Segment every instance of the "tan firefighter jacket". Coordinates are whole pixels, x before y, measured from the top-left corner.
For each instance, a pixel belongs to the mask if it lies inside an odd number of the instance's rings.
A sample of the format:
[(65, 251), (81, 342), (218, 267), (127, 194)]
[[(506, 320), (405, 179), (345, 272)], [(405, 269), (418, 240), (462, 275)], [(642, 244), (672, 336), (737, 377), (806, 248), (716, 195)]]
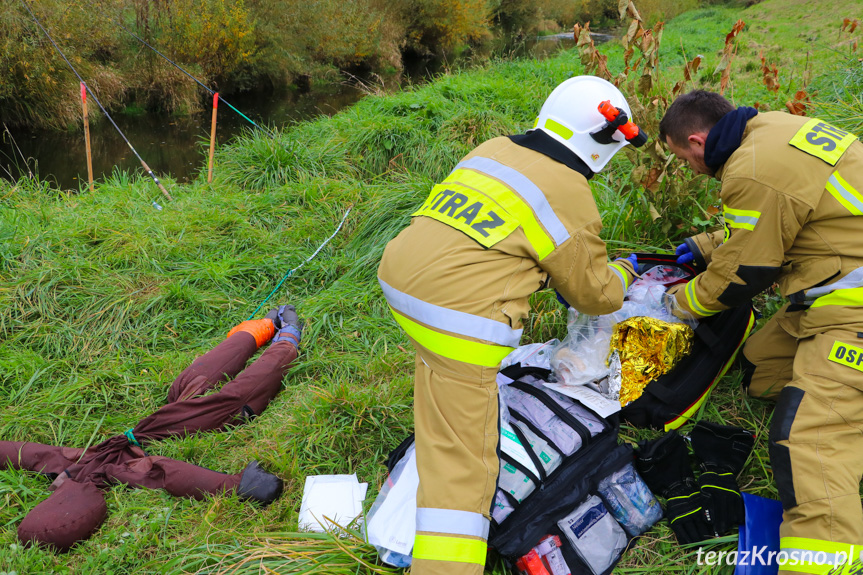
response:
[(721, 193), (725, 229), (724, 240), (711, 254), (708, 246), (723, 237), (703, 235), (693, 239), (709, 263), (706, 270), (676, 292), (677, 304), (698, 317), (709, 316), (723, 309), (742, 304), (777, 281), (782, 295), (813, 311), (820, 308), (816, 324), (823, 326), (847, 323), (848, 313), (860, 316), (863, 303), (863, 145), (854, 135), (819, 120), (776, 112), (761, 113), (748, 121), (740, 145), (715, 175), (722, 182)]
[[(601, 219), (585, 176), (543, 154), (501, 137), (483, 143), (466, 156), (415, 212), (411, 224), (387, 245), (378, 273), (380, 282), (398, 322), (413, 336), (404, 319), (420, 321), (422, 329), (430, 327), (516, 348), (524, 320), (529, 314), (529, 295), (551, 283), (574, 308), (587, 314), (605, 314), (620, 308), (634, 270), (626, 259), (609, 263), (604, 242), (600, 239)], [(485, 325), (489, 329), (507, 328), (508, 336), (493, 339), (474, 327), (490, 320), (498, 325)]]

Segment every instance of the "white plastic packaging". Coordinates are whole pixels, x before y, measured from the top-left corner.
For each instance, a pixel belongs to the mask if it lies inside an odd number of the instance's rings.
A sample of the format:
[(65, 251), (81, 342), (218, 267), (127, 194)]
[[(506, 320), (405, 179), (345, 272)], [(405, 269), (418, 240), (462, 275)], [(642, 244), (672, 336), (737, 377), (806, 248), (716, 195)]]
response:
[(560, 541), (559, 537), (549, 535), (542, 539), (538, 545), (534, 548), (542, 559), (548, 566), (549, 575), (571, 575), (571, 571), (564, 558), (560, 548)]
[(359, 483), (355, 473), (350, 475), (329, 475), (307, 476), (306, 478), (298, 521), (300, 530), (307, 530), (319, 532), (329, 531), (338, 526), (347, 526), (362, 514), (362, 504), (367, 492), (368, 483)]
[[(543, 432), (553, 444), (552, 446), (564, 455), (568, 456), (577, 451), (582, 445), (582, 440), (580, 434), (574, 432), (572, 428), (537, 397), (508, 385), (500, 388), (500, 396), (509, 408), (515, 411)], [(568, 397), (558, 394), (554, 391), (537, 386), (547, 395), (569, 412), (574, 418), (578, 419), (589, 432), (592, 437), (604, 429), (603, 423), (592, 413)]]
[(615, 563), (627, 546), (627, 535), (607, 510), (599, 496), (591, 495), (586, 498), (573, 512), (559, 521), (558, 525), (581, 559), (589, 568), (594, 575), (600, 575)]
[(686, 278), (686, 274), (678, 268), (669, 266), (657, 266), (646, 272), (630, 286), (621, 309), (610, 314), (595, 316), (581, 314), (570, 307), (567, 328), (567, 336), (552, 351), (550, 365), (559, 386), (577, 386), (599, 381), (611, 375), (607, 363), (614, 326), (620, 322), (633, 317), (649, 317), (672, 323), (685, 323), (695, 328), (696, 321), (690, 320), (685, 321), (673, 315), (671, 297), (666, 294), (666, 288)]
[(494, 503), (492, 507), (492, 518), (499, 526), (514, 510), (514, 508), (502, 490), (498, 489), (496, 492)]
[(411, 554), (416, 531), (416, 494), (419, 483), (416, 461), (415, 446), (411, 445), (402, 458), (395, 466), (387, 478), (367, 516), (366, 529), (367, 541), (376, 548), (383, 561), (397, 567), (408, 567), (411, 562)]
[(501, 461), (498, 482), (498, 486), (514, 497), (520, 504), (536, 487), (533, 481), (524, 473), (512, 464), (505, 461)]
[(500, 446), (501, 451), (532, 473), (537, 478), (540, 474), (527, 452), (525, 447), (508, 422), (501, 421), (500, 424), (501, 429)]
[(661, 506), (647, 486), (637, 473), (631, 462), (627, 465), (602, 480), (597, 489), (611, 512), (629, 535), (634, 537), (640, 535), (646, 531), (661, 519), (663, 514)]
[(608, 355), (614, 322), (611, 316), (591, 316), (579, 313), (574, 308), (570, 308), (567, 326), (568, 335), (554, 349), (550, 364), (553, 372), (560, 383), (571, 386), (581, 385), (604, 378), (610, 373), (605, 361)]
[(524, 345), (517, 348), (503, 359), (500, 366), (500, 370), (518, 363), (523, 367), (536, 367), (546, 369), (551, 369), (550, 362), (553, 349), (559, 344), (559, 340), (553, 339), (544, 343), (536, 343)]
[(525, 424), (514, 421), (512, 425), (518, 428), (528, 442), (531, 450), (540, 461), (546, 476), (550, 475), (560, 464), (562, 460), (561, 454), (554, 449), (543, 439), (537, 435)]

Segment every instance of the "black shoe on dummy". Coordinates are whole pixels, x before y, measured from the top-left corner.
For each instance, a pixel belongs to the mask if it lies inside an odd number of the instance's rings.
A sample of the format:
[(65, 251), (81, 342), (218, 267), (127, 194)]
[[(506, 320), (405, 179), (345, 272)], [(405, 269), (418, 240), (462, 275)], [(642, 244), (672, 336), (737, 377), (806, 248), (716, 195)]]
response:
[(276, 343), (287, 339), (295, 345), (298, 345), (302, 337), (303, 322), (299, 318), (294, 306), (292, 305), (284, 305), (269, 312), (266, 317), (270, 318), (273, 322), (276, 328), (276, 333), (271, 342)]
[(279, 477), (264, 470), (257, 461), (252, 460), (243, 471), (237, 491), (238, 496), (244, 500), (251, 500), (259, 503), (264, 506), (268, 506), (280, 496), (283, 490), (283, 482)]

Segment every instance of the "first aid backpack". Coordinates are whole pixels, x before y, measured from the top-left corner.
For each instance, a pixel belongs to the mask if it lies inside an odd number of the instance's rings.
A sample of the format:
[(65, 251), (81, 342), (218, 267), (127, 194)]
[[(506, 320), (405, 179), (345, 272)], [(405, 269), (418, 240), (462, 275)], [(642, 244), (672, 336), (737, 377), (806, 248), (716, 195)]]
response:
[[(501, 371), (504, 380), (499, 379), (500, 399), (505, 408), (501, 423), (500, 472), (492, 513), (489, 545), (515, 564), (544, 541), (552, 540), (572, 575), (601, 575), (610, 573), (632, 541), (662, 517), (662, 508), (634, 469), (632, 446), (618, 444), (619, 423), (616, 416), (603, 418), (576, 400), (547, 388), (543, 384), (550, 376), (549, 370), (533, 367), (523, 368), (517, 364)], [(533, 465), (527, 464), (506, 436), (511, 431)]]
[[(619, 422), (615, 416), (605, 419), (577, 401), (543, 386), (551, 374), (548, 370), (516, 364), (501, 371), (499, 379), (500, 399), (502, 405), (499, 479), (492, 509), (489, 545), (514, 565), (541, 546), (552, 547), (558, 564), (573, 575), (604, 575), (610, 573), (631, 541), (661, 518), (662, 508), (634, 469), (632, 447), (618, 444)], [(387, 464), (391, 471), (397, 469), (411, 451), (412, 435), (392, 452)], [(532, 571), (527, 566), (522, 572), (555, 574), (548, 556), (544, 570)]]

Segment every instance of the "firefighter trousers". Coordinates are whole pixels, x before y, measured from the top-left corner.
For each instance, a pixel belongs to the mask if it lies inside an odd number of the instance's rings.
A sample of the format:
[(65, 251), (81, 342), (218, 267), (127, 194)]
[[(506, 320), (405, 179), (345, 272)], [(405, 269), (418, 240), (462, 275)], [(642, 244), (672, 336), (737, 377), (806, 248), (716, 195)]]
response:
[(800, 329), (801, 312), (786, 312), (787, 307), (779, 312), (748, 340), (744, 350), (747, 367), (748, 394), (777, 401), (770, 429), (769, 447), (770, 461), (784, 511), (780, 529), (781, 575), (804, 573), (825, 574), (837, 564), (856, 561), (863, 550), (863, 509), (859, 492), (863, 463), (863, 334), (849, 328), (830, 326), (815, 334)]
[(419, 479), (417, 498), (417, 531), (413, 552), (412, 575), (482, 575), (485, 566), (490, 512), (497, 482), (499, 463), (497, 451), (499, 436), (498, 394), (496, 380), (497, 368), (459, 362), (431, 352), (410, 338), (417, 351), (414, 400), (417, 464)]

